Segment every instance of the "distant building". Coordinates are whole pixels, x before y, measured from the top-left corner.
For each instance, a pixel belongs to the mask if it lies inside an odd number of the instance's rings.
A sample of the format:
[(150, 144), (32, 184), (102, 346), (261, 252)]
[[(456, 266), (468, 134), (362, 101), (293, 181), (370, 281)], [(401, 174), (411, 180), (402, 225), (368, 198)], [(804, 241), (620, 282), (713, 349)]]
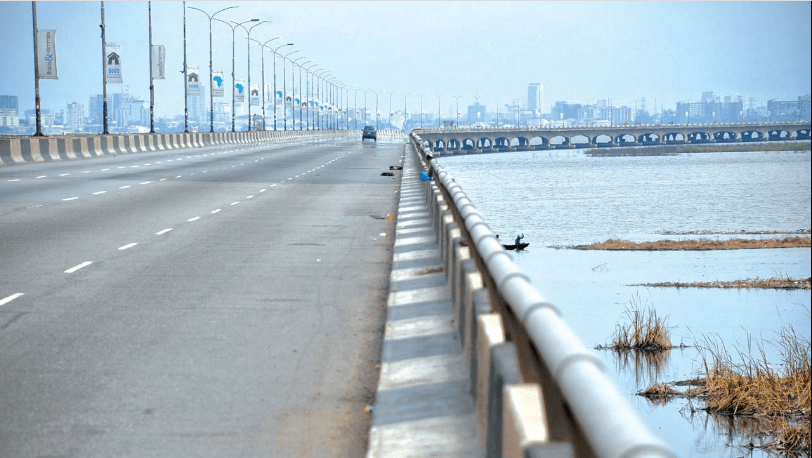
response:
[(776, 122), (785, 121), (798, 121), (802, 119), (806, 120), (810, 118), (810, 95), (808, 94), (803, 96), (799, 96), (797, 101), (785, 101), (769, 100), (767, 105), (769, 120)]
[(487, 111), (485, 105), (482, 105), (477, 102), (473, 105), (468, 105), (468, 124), (473, 125), (479, 122), (483, 122), (487, 121), (486, 116)]
[(196, 96), (188, 96), (189, 119), (198, 122), (210, 121), (208, 109), (206, 109), (208, 97), (206, 91), (207, 90), (206, 86), (200, 85), (200, 94)]
[(531, 83), (528, 85), (527, 102), (527, 109), (533, 113), (537, 112), (542, 105), (540, 100), (541, 96), (541, 87), (540, 83)]
[(18, 97), (9, 95), (0, 95), (0, 126), (5, 126), (14, 127), (19, 126), (18, 103)]
[(71, 130), (75, 132), (81, 132), (84, 128), (85, 114), (84, 105), (75, 102), (67, 105), (67, 110), (68, 112), (67, 119), (63, 120), (63, 124)]

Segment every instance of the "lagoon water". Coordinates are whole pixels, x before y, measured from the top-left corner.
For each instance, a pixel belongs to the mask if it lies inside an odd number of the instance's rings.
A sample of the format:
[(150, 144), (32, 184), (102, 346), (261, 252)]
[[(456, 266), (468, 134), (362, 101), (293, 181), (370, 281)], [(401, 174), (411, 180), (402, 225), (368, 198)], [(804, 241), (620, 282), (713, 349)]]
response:
[(669, 351), (659, 362), (619, 358), (612, 351), (595, 351), (610, 369), (617, 385), (652, 429), (682, 457), (767, 457), (768, 453), (738, 446), (750, 442), (752, 431), (745, 422), (710, 416), (701, 411), (691, 413), (691, 403), (683, 398), (657, 405), (635, 394), (654, 383), (681, 381), (700, 375), (705, 354), (695, 344), (725, 347), (730, 354), (764, 355), (777, 367), (782, 359), (773, 343), (782, 331), (792, 328), (797, 336), (810, 340), (810, 292), (750, 289), (657, 288), (636, 285), (657, 282), (689, 282), (777, 277), (808, 278), (812, 269), (809, 249), (786, 249), (685, 252), (634, 252), (578, 251), (569, 247), (616, 238), (639, 241), (704, 237), (708, 239), (782, 237), (787, 235), (738, 235), (734, 232), (795, 231), (812, 228), (811, 152), (688, 153), (669, 156), (618, 156), (592, 155), (588, 149), (439, 157), (438, 162), (453, 176), (495, 232), (511, 242), (520, 232), (531, 245), (526, 252), (514, 253), (514, 259), (548, 300), (556, 305), (587, 347), (609, 343), (618, 324), (628, 323), (626, 311), (631, 308), (650, 308), (668, 321), (672, 344), (690, 346)]

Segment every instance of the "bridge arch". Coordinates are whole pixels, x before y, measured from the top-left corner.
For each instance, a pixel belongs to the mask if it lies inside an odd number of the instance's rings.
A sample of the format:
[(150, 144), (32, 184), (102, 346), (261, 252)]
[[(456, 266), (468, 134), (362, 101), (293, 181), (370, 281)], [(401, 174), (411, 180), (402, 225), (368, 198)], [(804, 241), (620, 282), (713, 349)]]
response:
[(441, 151), (445, 150), (445, 143), (442, 139), (438, 139), (434, 144), (433, 150), (436, 151)]
[(476, 148), (481, 149), (492, 148), (493, 144), (491, 140), (487, 137), (483, 137), (478, 140), (476, 144)]
[(469, 150), (474, 149), (476, 145), (474, 140), (470, 138), (466, 138), (462, 141), (462, 145), (461, 149), (465, 150)]
[(763, 141), (768, 138), (764, 132), (756, 130), (747, 130), (749, 131), (744, 131), (740, 133), (741, 141), (746, 142)]
[(790, 139), (791, 133), (787, 130), (778, 128), (776, 129), (771, 129), (769, 132), (769, 140), (774, 141), (785, 140)]
[(529, 146), (534, 146), (534, 147), (538, 146), (545, 147), (549, 146), (549, 142), (545, 137), (539, 136), (534, 136), (536, 137), (532, 137), (529, 141)]
[(591, 143), (591, 139), (587, 136), (582, 134), (574, 135), (570, 140), (571, 145), (575, 147), (590, 147)]
[(555, 147), (559, 147), (568, 146), (569, 144), (569, 138), (563, 135), (557, 135), (549, 140), (549, 145)]
[(707, 143), (710, 141), (711, 135), (706, 132), (698, 131), (689, 134), (687, 140), (691, 143)]
[(729, 143), (737, 141), (737, 133), (730, 131), (720, 131), (713, 134), (714, 141), (720, 143)]
[(510, 140), (506, 137), (498, 137), (494, 140), (494, 144), (493, 147), (495, 148), (504, 149), (508, 149), (510, 146)]
[(592, 143), (598, 147), (614, 146), (614, 142), (612, 137), (606, 134), (599, 134), (592, 138)]
[(633, 135), (627, 134), (622, 134), (615, 137), (615, 143), (621, 146), (632, 144), (635, 144), (636, 140), (636, 139)]
[(644, 133), (637, 138), (637, 141), (641, 144), (645, 145), (660, 144), (661, 142), (661, 138), (659, 135), (652, 133)]

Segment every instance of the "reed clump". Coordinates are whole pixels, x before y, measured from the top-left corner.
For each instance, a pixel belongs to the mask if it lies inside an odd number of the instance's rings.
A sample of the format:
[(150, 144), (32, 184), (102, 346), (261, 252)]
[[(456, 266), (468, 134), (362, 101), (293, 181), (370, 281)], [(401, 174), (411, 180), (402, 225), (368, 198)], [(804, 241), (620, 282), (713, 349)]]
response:
[(624, 312), (630, 322), (626, 324), (618, 324), (611, 343), (607, 348), (615, 350), (629, 350), (660, 351), (672, 348), (666, 319), (658, 316), (655, 310), (649, 307), (641, 309), (633, 306)]
[(704, 410), (724, 415), (737, 416), (748, 416), (765, 420), (770, 439), (764, 442), (761, 447), (790, 452), (808, 451), (812, 443), (810, 436), (810, 406), (812, 399), (810, 388), (812, 381), (812, 366), (810, 362), (810, 341), (797, 336), (792, 328), (784, 329), (775, 344), (782, 355), (783, 362), (778, 370), (768, 362), (762, 346), (760, 357), (755, 357), (748, 353), (740, 353), (742, 362), (736, 364), (724, 345), (714, 345), (706, 340), (707, 345), (703, 346), (704, 384), (687, 391), (686, 395), (700, 398), (705, 402)]

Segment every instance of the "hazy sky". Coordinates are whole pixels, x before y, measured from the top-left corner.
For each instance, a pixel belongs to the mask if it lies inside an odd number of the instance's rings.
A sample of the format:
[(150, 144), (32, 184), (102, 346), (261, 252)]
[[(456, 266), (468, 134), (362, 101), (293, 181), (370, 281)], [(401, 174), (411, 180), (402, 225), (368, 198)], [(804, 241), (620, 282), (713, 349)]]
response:
[[(756, 97), (760, 105), (768, 99), (792, 100), (811, 91), (810, 2), (447, 2), (186, 2), (211, 13), (234, 4), (239, 7), (221, 13), (216, 17), (239, 22), (255, 18), (272, 21), (254, 28), (250, 37), (264, 42), (281, 35), (269, 45), (295, 43), (279, 52), (299, 51), (290, 58), (305, 56), (332, 74), (348, 86), (379, 91), (398, 91), (392, 98), (395, 109), (402, 109), (406, 92), (410, 112), (419, 110), (419, 93), (433, 94), (422, 98), (426, 112), (437, 108), (437, 94), (442, 94), (444, 108), (456, 104), (455, 95), (460, 95), (460, 108), (472, 103), (476, 94), (492, 110), (498, 96), (501, 105), (526, 98), (528, 82), (543, 83), (545, 113), (555, 101), (567, 99), (589, 104), (608, 97), (616, 105), (632, 105), (645, 96), (648, 108), (673, 108), (677, 101), (699, 101), (703, 90), (721, 96), (738, 94)], [(48, 2), (37, 3), (39, 29), (56, 29), (59, 80), (41, 80), (42, 108), (64, 109), (69, 102), (88, 103), (88, 95), (102, 93), (102, 57), (100, 33), (100, 2)], [(0, 2), (0, 94), (19, 95), (21, 111), (34, 107), (32, 2)], [(105, 2), (107, 41), (121, 43), (124, 79), (127, 90), (149, 102), (148, 2)], [(167, 79), (155, 81), (157, 116), (174, 115), (183, 111), (183, 3), (179, 1), (152, 1), (153, 43), (166, 45)], [(209, 53), (209, 20), (201, 12), (187, 9), (187, 52), (189, 65), (200, 67), (202, 81), (208, 81)], [(231, 100), (232, 31), (227, 25), (214, 21), (214, 70), (225, 71), (227, 103)], [(236, 34), (237, 79), (247, 79), (247, 33), (239, 27)], [(261, 82), (260, 47), (251, 41), (251, 83)], [(265, 55), (266, 83), (272, 82), (272, 52)], [(390, 95), (380, 93), (381, 111), (386, 111)], [(281, 87), (282, 59), (277, 60), (278, 83)], [(107, 92), (121, 92), (121, 85), (110, 85)], [(374, 106), (374, 94), (368, 94), (368, 106)], [(363, 94), (358, 92), (358, 105), (363, 106)]]

